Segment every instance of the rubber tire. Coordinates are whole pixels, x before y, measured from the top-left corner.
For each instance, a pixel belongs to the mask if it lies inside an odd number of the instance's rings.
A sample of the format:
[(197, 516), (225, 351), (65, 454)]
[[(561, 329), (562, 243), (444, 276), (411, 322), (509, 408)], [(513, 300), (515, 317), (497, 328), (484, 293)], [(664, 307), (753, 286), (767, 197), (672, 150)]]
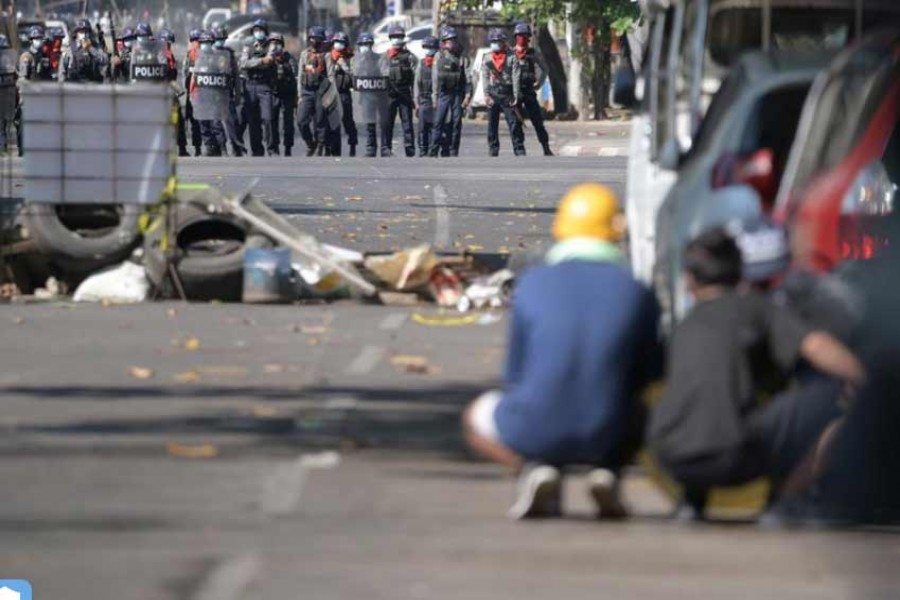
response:
[(28, 230), (29, 234), (39, 252), (59, 258), (61, 262), (76, 267), (83, 266), (93, 270), (125, 260), (140, 243), (139, 219), (143, 211), (140, 206), (120, 205), (118, 208), (120, 215), (119, 223), (108, 231), (95, 237), (88, 237), (68, 228), (60, 218), (55, 205), (39, 204), (26, 204), (24, 211), (24, 222)]
[[(177, 270), (188, 301), (206, 301), (241, 302), (243, 286), (244, 252), (245, 248), (270, 248), (274, 245), (269, 238), (252, 232), (241, 220), (229, 215), (208, 213), (204, 207), (194, 204), (181, 204), (175, 210), (175, 239), (178, 245)], [(163, 297), (171, 298), (178, 297), (166, 273), (166, 258), (161, 246), (164, 229), (158, 226), (144, 237), (144, 262), (149, 280), (161, 293)], [(209, 232), (219, 227), (237, 237), (239, 231), (243, 237), (240, 245), (222, 254), (202, 255), (192, 255), (185, 247), (186, 241), (201, 242), (204, 231)], [(189, 240), (194, 234), (199, 237)]]

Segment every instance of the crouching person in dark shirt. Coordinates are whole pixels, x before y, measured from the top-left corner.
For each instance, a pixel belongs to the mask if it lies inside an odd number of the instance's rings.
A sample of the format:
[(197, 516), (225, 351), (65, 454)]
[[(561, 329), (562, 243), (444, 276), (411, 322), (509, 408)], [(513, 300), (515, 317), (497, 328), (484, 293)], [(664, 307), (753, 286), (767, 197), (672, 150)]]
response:
[[(785, 426), (784, 416), (797, 413), (790, 404), (809, 400), (805, 394), (784, 393), (763, 407), (758, 404), (759, 397), (782, 391), (786, 378), (803, 359), (819, 372), (856, 385), (865, 379), (862, 365), (846, 347), (829, 334), (809, 327), (789, 310), (754, 292), (740, 293), (737, 288), (742, 278), (742, 254), (737, 244), (724, 229), (718, 228), (705, 232), (687, 246), (684, 262), (688, 287), (697, 304), (675, 331), (670, 349), (666, 393), (652, 414), (649, 430), (649, 444), (662, 466), (684, 489), (683, 517), (702, 518), (709, 487), (738, 485), (762, 476), (775, 476), (777, 486), (791, 467), (784, 464), (783, 449), (800, 445), (812, 449), (823, 432)], [(786, 435), (805, 439), (784, 439)]]
[(589, 486), (600, 517), (619, 518), (626, 515), (618, 495), (619, 470), (640, 446), (645, 415), (638, 395), (644, 386), (658, 376), (661, 362), (657, 336), (659, 311), (652, 293), (631, 276), (615, 243), (622, 236), (618, 202), (611, 191), (597, 184), (583, 184), (570, 190), (560, 205), (552, 231), (558, 243), (549, 252), (546, 265), (528, 270), (517, 284), (512, 314), (504, 390), (485, 394), (468, 407), (463, 418), (465, 436), (473, 449), (489, 459), (520, 472), (517, 500), (508, 513), (513, 518), (557, 516), (561, 513), (561, 469), (570, 465), (590, 465)]

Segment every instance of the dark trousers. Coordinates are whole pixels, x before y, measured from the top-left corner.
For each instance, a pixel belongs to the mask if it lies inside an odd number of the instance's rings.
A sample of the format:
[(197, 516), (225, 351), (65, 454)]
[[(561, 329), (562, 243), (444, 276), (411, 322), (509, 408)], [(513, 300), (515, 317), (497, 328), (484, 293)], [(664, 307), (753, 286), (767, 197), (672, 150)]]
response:
[(199, 121), (195, 120), (193, 114), (193, 107), (189, 97), (185, 103), (184, 115), (187, 125), (189, 125), (191, 134), (191, 144), (195, 149), (198, 155), (202, 145), (202, 136)]
[(276, 147), (282, 142), (286, 152), (290, 151), (293, 147), (295, 143), (295, 132), (296, 128), (295, 113), (297, 102), (296, 94), (289, 89), (283, 89), (275, 96), (274, 119), (274, 123), (273, 130), (276, 137)]
[(179, 149), (179, 153), (183, 155), (187, 155), (187, 139), (185, 118), (183, 109), (179, 101), (176, 99), (174, 103), (174, 109), (177, 113), (177, 144)]
[[(355, 148), (358, 144), (358, 130), (353, 115), (353, 108), (352, 95), (349, 91), (339, 94), (342, 113), (342, 127), (347, 139), (348, 146)], [(340, 132), (338, 132), (336, 147), (333, 153), (336, 157), (341, 155), (341, 147)]]
[(419, 121), (418, 139), (419, 155), (420, 157), (427, 156), (429, 152), (431, 140), (434, 133), (434, 122), (430, 120), (423, 120), (420, 114)]
[(463, 113), (462, 105), (463, 95), (458, 93), (441, 92), (438, 99), (438, 104), (435, 119), (435, 134), (432, 140), (431, 147), (429, 152), (430, 156), (438, 156), (439, 150), (449, 150), (444, 155), (458, 156), (461, 137)]
[(414, 104), (411, 97), (400, 95), (390, 97), (388, 108), (387, 120), (382, 130), (382, 156), (392, 156), (394, 122), (399, 114), (403, 131), (404, 149), (407, 157), (415, 157), (415, 133), (413, 123), (413, 110)]
[(267, 84), (248, 80), (245, 89), (244, 105), (249, 129), (251, 153), (255, 156), (264, 156), (267, 149), (270, 154), (277, 153), (278, 149), (274, 132), (273, 121), (274, 105), (273, 107), (274, 96), (272, 88)]
[[(377, 127), (375, 123), (368, 123), (366, 126), (366, 144), (365, 157), (375, 157), (377, 154), (379, 144), (377, 134)], [(382, 151), (382, 156), (385, 156), (383, 149)]]
[(223, 136), (219, 129), (221, 122), (210, 120), (203, 120), (198, 122), (201, 133), (204, 156), (222, 156), (222, 140)]
[(549, 142), (549, 137), (546, 129), (544, 123), (543, 113), (536, 94), (532, 93), (525, 93), (522, 99), (521, 105), (524, 116), (530, 120), (533, 126), (539, 142), (542, 146), (546, 146)]
[(243, 132), (238, 114), (238, 110), (233, 101), (229, 107), (228, 117), (222, 123), (228, 140), (232, 147), (233, 155), (240, 156), (244, 155), (247, 151), (243, 141)]
[(308, 148), (313, 149), (328, 142), (328, 124), (324, 108), (319, 100), (317, 88), (304, 88), (301, 94), (298, 122), (301, 136)]
[(488, 109), (488, 145), (491, 156), (498, 156), (500, 147), (499, 138), (499, 119), (501, 112), (504, 116), (509, 128), (514, 152), (516, 156), (525, 156), (524, 135), (522, 124), (514, 110), (509, 104), (509, 98), (494, 98), (493, 102)]

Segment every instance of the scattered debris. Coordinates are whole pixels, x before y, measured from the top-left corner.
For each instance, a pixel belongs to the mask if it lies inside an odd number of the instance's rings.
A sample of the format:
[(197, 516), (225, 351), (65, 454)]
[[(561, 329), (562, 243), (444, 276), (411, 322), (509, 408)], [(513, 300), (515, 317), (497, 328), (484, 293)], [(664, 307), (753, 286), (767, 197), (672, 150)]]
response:
[(458, 276), (450, 269), (446, 267), (440, 267), (433, 270), (429, 283), (429, 292), (439, 306), (446, 307), (455, 307), (463, 299), (463, 291), (462, 284)]
[(365, 261), (365, 267), (382, 281), (396, 291), (408, 291), (423, 287), (429, 282), (433, 270), (440, 263), (429, 245), (422, 245), (389, 255), (368, 257)]
[(199, 339), (195, 337), (190, 337), (180, 341), (179, 346), (184, 350), (190, 352), (195, 352), (200, 349), (201, 344)]
[(0, 286), (0, 299), (11, 299), (20, 297), (22, 295), (21, 291), (18, 286), (14, 283), (6, 283), (1, 285)]
[(174, 380), (179, 383), (187, 384), (188, 383), (197, 383), (201, 381), (201, 375), (197, 371), (192, 369), (192, 370), (174, 375)]
[(515, 275), (511, 270), (504, 269), (491, 275), (474, 279), (466, 290), (464, 295), (458, 300), (457, 307), (460, 312), (467, 312), (472, 309), (493, 308), (500, 308), (509, 302)]
[(390, 292), (384, 291), (378, 293), (378, 297), (381, 303), (386, 306), (414, 306), (420, 304), (420, 297), (416, 294), (412, 293)]
[(422, 356), (410, 355), (396, 355), (390, 358), (391, 365), (399, 368), (408, 373), (417, 374), (434, 375), (440, 373), (440, 369), (429, 364), (428, 359)]
[(78, 287), (73, 298), (75, 302), (107, 302), (111, 304), (127, 304), (143, 302), (148, 298), (150, 286), (143, 266), (126, 261), (120, 265), (105, 270), (93, 275), (87, 279)]
[[(56, 278), (51, 276), (46, 281), (44, 287), (36, 289), (34, 293), (35, 298), (42, 300), (47, 300), (56, 298), (63, 293), (62, 287), (60, 283)], [(77, 291), (75, 301), (79, 301), (77, 298)]]

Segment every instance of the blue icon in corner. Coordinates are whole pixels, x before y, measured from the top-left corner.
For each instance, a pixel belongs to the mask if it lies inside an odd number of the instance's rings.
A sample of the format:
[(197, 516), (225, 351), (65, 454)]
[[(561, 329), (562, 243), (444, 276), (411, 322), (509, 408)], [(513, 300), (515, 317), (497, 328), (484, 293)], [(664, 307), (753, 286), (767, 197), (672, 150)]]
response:
[(0, 579), (0, 600), (33, 600), (31, 584), (25, 580), (6, 580)]

